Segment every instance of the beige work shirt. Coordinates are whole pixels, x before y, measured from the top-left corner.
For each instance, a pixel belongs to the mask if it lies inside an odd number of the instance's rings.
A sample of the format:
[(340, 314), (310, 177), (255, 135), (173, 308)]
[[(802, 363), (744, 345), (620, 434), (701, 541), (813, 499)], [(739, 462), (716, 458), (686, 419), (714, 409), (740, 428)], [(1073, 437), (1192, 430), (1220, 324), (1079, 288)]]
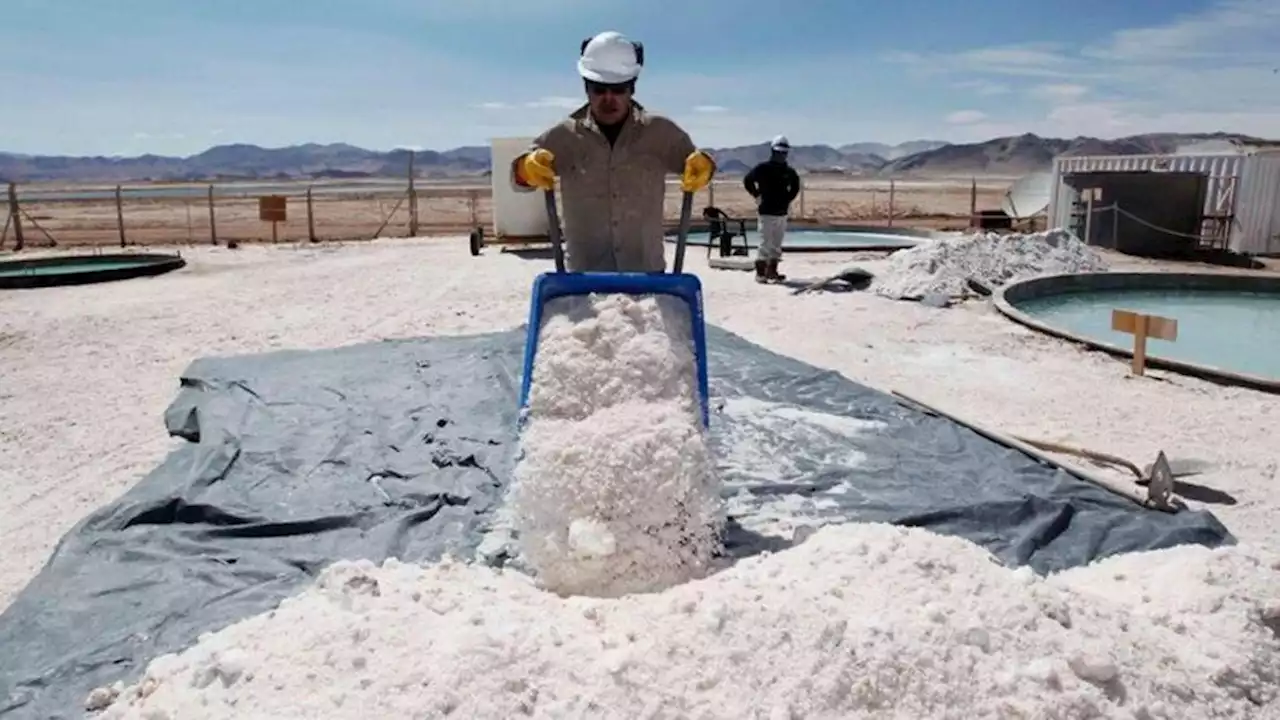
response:
[[(634, 101), (632, 115), (612, 146), (592, 118), (586, 105), (536, 138), (530, 149), (546, 148), (554, 155), (562, 202), (562, 220), (567, 270), (575, 272), (664, 272), (664, 204), (667, 174), (682, 174), (686, 157), (697, 149), (687, 133), (667, 117), (648, 113)], [(515, 191), (531, 192), (515, 182), (513, 162), (511, 182)]]

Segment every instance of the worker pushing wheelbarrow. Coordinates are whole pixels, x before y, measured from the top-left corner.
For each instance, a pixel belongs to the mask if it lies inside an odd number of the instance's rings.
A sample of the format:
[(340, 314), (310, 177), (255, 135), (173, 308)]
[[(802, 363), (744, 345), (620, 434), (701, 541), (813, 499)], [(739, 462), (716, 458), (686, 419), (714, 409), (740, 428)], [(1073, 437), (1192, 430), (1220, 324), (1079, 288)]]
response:
[(709, 183), (717, 167), (709, 154), (695, 147), (688, 133), (665, 116), (649, 113), (634, 98), (636, 81), (644, 64), (644, 46), (610, 30), (582, 42), (578, 66), (588, 96), (585, 105), (537, 137), (529, 150), (512, 161), (512, 182), (517, 191), (554, 190), (556, 175), (560, 176), (567, 269), (571, 272), (663, 272), (665, 268), (664, 200), (667, 174), (679, 174), (686, 199)]
[[(644, 62), (644, 46), (610, 30), (583, 41), (577, 66), (585, 85), (588, 103), (535, 139), (530, 149), (512, 161), (511, 181), (516, 191), (544, 190), (555, 256), (555, 272), (541, 274), (535, 281), (531, 301), (520, 404), (527, 405), (544, 305), (557, 296), (618, 293), (637, 295), (662, 294), (679, 298), (689, 306), (703, 425), (709, 424), (708, 383), (701, 284), (696, 275), (683, 273), (683, 261), (694, 193), (708, 185), (716, 169), (711, 155), (696, 148), (688, 134), (669, 118), (649, 113), (633, 99), (636, 81)], [(667, 174), (680, 174), (682, 193), (681, 221), (672, 272), (666, 274), (664, 204)], [(563, 243), (554, 194), (558, 175), (564, 200)]]

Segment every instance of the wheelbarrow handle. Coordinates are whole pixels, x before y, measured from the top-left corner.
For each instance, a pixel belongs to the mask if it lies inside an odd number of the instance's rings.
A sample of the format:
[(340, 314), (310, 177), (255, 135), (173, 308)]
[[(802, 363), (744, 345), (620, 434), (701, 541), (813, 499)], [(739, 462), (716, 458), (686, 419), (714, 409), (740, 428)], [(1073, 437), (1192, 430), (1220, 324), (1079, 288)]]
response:
[[(546, 212), (549, 224), (548, 231), (553, 247), (555, 267), (557, 272), (562, 273), (566, 272), (560, 224), (554, 189), (547, 189), (545, 193)], [(679, 274), (683, 271), (683, 267), (688, 235), (691, 223), (694, 194), (686, 191), (682, 195), (681, 211), (677, 237), (675, 260), (672, 273)]]
[(684, 259), (691, 222), (694, 196), (692, 192), (684, 191), (682, 195), (681, 212), (677, 234), (676, 251), (673, 267), (673, 273), (678, 274), (683, 272)]
[(547, 189), (545, 193), (545, 200), (546, 212), (549, 225), (548, 233), (553, 246), (555, 268), (558, 273), (566, 272), (561, 228), (554, 189)]

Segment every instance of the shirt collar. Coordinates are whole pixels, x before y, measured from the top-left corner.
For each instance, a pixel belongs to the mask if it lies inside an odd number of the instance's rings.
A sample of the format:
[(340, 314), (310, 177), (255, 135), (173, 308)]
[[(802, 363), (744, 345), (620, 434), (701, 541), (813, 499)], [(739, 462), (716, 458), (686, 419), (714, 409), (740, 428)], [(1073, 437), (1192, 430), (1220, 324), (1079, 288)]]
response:
[[(590, 112), (590, 106), (588, 102), (569, 115), (582, 126), (598, 133), (600, 129)], [(630, 119), (631, 123), (640, 126), (647, 124), (648, 118), (647, 111), (639, 102), (633, 99)]]

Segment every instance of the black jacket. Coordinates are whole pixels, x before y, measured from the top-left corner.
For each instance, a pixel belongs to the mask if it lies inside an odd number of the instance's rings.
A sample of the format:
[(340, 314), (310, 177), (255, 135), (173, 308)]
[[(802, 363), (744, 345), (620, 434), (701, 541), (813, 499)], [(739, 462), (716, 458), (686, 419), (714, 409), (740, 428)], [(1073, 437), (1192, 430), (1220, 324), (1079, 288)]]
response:
[(795, 170), (784, 161), (767, 160), (757, 165), (744, 177), (744, 186), (748, 193), (759, 200), (758, 213), (762, 215), (779, 216), (788, 216), (790, 203), (798, 196), (800, 189), (800, 179)]

